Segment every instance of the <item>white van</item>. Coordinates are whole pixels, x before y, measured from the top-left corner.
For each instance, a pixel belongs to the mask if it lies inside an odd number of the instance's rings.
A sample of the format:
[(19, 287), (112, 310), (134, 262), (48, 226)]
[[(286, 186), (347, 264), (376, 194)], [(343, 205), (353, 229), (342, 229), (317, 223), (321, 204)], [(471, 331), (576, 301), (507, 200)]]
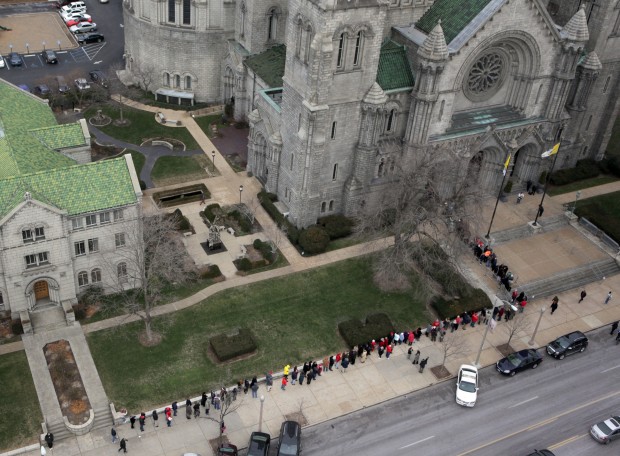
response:
[(64, 6), (60, 9), (60, 12), (61, 16), (64, 15), (71, 13), (85, 13), (86, 11), (86, 7), (84, 3), (82, 2), (73, 2), (69, 4)]

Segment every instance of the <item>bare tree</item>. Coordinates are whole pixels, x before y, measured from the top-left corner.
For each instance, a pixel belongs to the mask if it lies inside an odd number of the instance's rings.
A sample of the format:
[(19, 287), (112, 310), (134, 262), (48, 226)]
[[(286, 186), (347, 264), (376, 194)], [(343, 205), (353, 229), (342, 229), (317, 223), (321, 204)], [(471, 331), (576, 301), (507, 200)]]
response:
[(156, 75), (156, 70), (152, 64), (144, 64), (133, 65), (131, 71), (138, 84), (143, 90), (147, 92), (151, 92), (152, 86), (155, 81)]
[(508, 335), (508, 341), (506, 342), (506, 346), (509, 346), (512, 339), (515, 335), (519, 332), (525, 331), (531, 324), (530, 319), (525, 314), (521, 313), (516, 313), (513, 317), (504, 323), (503, 325)]
[(266, 235), (272, 256), (274, 262), (277, 261), (279, 253), (281, 249), (285, 243), (287, 239), (287, 229), (284, 225), (279, 228), (274, 224), (271, 223), (263, 227), (263, 229)]
[(441, 366), (444, 367), (447, 359), (461, 355), (466, 355), (469, 351), (469, 347), (466, 342), (461, 332), (455, 332), (453, 333), (446, 334), (442, 342), (440, 342), (440, 351), (443, 356)]
[(251, 225), (253, 225), (256, 218), (256, 213), (258, 209), (261, 205), (260, 201), (256, 195), (252, 195), (249, 201), (246, 201), (245, 203), (238, 206), (240, 211), (243, 216), (247, 218)]
[(463, 170), (462, 162), (449, 151), (434, 151), (431, 155), (418, 157), (414, 163), (408, 163), (404, 166), (396, 165), (385, 171), (380, 166), (380, 176), (388, 186), (375, 201), (366, 204), (356, 223), (356, 234), (370, 238), (393, 238), (393, 247), (382, 250), (374, 263), (375, 275), (383, 282), (408, 285), (407, 275), (417, 265), (424, 272), (445, 268), (445, 262), (451, 262), (456, 268), (458, 255), (464, 251), (464, 232), (470, 223), (479, 219), (480, 191), (476, 184), (475, 176), (468, 175), (467, 169)]
[(106, 283), (107, 287), (117, 293), (113, 302), (122, 307), (128, 313), (139, 317), (145, 325), (146, 343), (155, 343), (152, 327), (154, 308), (162, 301), (164, 288), (171, 285), (179, 285), (190, 279), (194, 271), (193, 267), (180, 238), (180, 234), (177, 230), (179, 222), (178, 216), (158, 212), (152, 214), (142, 215), (136, 220), (123, 223), (123, 232), (114, 234), (117, 248), (114, 253), (104, 256), (104, 266), (107, 271), (106, 276), (114, 278), (110, 283)]
[[(219, 429), (218, 446), (223, 445), (223, 435), (225, 431), (225, 417), (235, 412), (243, 405), (243, 399), (238, 400), (240, 401), (233, 400), (233, 393), (227, 391), (223, 396), (221, 392), (219, 397), (220, 405), (219, 413), (214, 413), (215, 416), (208, 416), (206, 418), (219, 424)], [(236, 397), (240, 397), (237, 394)]]

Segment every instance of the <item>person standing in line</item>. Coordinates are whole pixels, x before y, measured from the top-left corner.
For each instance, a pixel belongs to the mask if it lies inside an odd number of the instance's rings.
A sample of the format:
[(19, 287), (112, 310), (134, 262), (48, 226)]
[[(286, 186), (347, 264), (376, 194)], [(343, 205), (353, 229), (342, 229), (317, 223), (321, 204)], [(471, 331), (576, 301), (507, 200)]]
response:
[(361, 363), (365, 363), (367, 356), (367, 352), (368, 351), (364, 350), (361, 355), (360, 358)]
[(291, 384), (294, 386), (298, 378), (299, 372), (297, 366), (295, 366), (291, 374)]
[(281, 386), (281, 390), (285, 391), (288, 381), (286, 376), (283, 376), (282, 379)]
[(306, 372), (302, 369), (299, 374), (299, 385), (303, 385), (305, 377), (306, 377)]
[(177, 416), (178, 405), (177, 401), (173, 401), (171, 405), (173, 413), (173, 416)]
[(389, 359), (392, 353), (393, 349), (393, 348), (392, 344), (388, 344), (387, 348), (386, 349), (386, 359)]
[(428, 357), (420, 361), (420, 365), (419, 372), (422, 373), (423, 373), (424, 369), (427, 364), (429, 358)]
[(413, 352), (413, 348), (411, 347), (409, 347), (407, 354), (407, 359), (410, 360)]
[(167, 427), (171, 427), (172, 425), (172, 418), (171, 414), (167, 414), (169, 415), (166, 415), (166, 419)]
[(205, 407), (208, 400), (208, 396), (207, 396), (206, 392), (203, 392), (202, 394), (200, 403), (203, 408)]
[(577, 302), (580, 303), (586, 298), (587, 294), (585, 290), (582, 290), (580, 294), (580, 300)]
[(556, 295), (552, 300), (551, 307), (551, 315), (557, 310), (558, 306), (559, 299)]
[(285, 377), (288, 377), (290, 368), (290, 365), (288, 364), (284, 366), (283, 371)]
[(326, 372), (329, 370), (330, 361), (330, 357), (328, 356), (326, 356), (323, 360), (323, 371)]
[(158, 415), (157, 410), (153, 410), (152, 414), (152, 418), (154, 422), (154, 426), (157, 427), (158, 427)]
[(415, 340), (415, 335), (413, 331), (411, 331), (408, 336), (408, 345), (411, 346), (412, 346)]
[(120, 441), (120, 447), (118, 451), (119, 453), (122, 449), (124, 453), (127, 453), (127, 447), (125, 438), (122, 438)]
[(519, 313), (523, 313), (525, 308), (527, 304), (527, 302), (528, 301), (524, 300), (519, 303)]
[(608, 291), (610, 292), (608, 293), (606, 298), (604, 302), (604, 304), (608, 304), (612, 298), (612, 291)]
[(413, 360), (412, 364), (419, 364), (420, 354), (420, 350), (417, 350)]
[(111, 433), (112, 443), (115, 443), (117, 438), (117, 433), (114, 427), (111, 428)]
[(189, 404), (186, 403), (186, 419), (190, 420), (191, 418), (192, 413), (192, 409), (191, 400)]
[(46, 442), (49, 448), (52, 449), (53, 447), (54, 437), (52, 433), (50, 432), (49, 432), (45, 435), (44, 439)]
[[(205, 405), (205, 415), (209, 415), (210, 406), (210, 402), (208, 399)], [(237, 397), (236, 396), (236, 389), (235, 387), (233, 398)]]
[(446, 334), (446, 330), (445, 329), (441, 329), (441, 331), (439, 333), (439, 341), (440, 343), (443, 342), (444, 338)]
[(349, 365), (349, 359), (345, 356), (342, 360), (342, 365), (343, 371), (341, 372), (345, 373)]
[(269, 371), (269, 372), (265, 374), (266, 382), (266, 386), (267, 392), (270, 392), (273, 385), (273, 375), (272, 371)]
[(612, 323), (611, 328), (610, 335), (613, 335), (614, 333), (618, 328), (620, 322), (618, 321), (616, 321)]
[(146, 419), (145, 412), (141, 412), (139, 419), (139, 424), (141, 433), (142, 432), (144, 432), (145, 420)]
[(258, 393), (259, 386), (257, 382), (254, 382), (251, 387), (252, 394), (252, 398), (258, 398), (257, 391)]
[(329, 358), (329, 371), (332, 371), (335, 363), (335, 358), (332, 354)]
[(136, 417), (132, 415), (130, 419), (130, 423), (131, 429), (134, 429), (135, 427)]
[(196, 401), (193, 406), (194, 416), (195, 420), (196, 419), (200, 416), (200, 405), (198, 401)]
[(341, 361), (341, 354), (339, 353), (338, 352), (335, 356), (335, 369), (339, 370), (339, 366)]
[(505, 311), (504, 307), (501, 307), (498, 312), (497, 317), (498, 315), (497, 321), (501, 321), (503, 316), (505, 312)]

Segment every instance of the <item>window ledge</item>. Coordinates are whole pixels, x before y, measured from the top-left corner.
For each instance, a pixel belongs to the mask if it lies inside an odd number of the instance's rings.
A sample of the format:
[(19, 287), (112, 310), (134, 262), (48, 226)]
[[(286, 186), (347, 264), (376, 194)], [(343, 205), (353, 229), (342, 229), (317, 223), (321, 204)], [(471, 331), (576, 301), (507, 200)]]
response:
[(43, 264), (45, 265), (40, 265), (36, 266), (28, 267), (22, 272), (22, 276), (26, 277), (27, 276), (37, 275), (43, 273), (43, 272), (54, 271), (56, 270), (56, 266), (52, 264)]

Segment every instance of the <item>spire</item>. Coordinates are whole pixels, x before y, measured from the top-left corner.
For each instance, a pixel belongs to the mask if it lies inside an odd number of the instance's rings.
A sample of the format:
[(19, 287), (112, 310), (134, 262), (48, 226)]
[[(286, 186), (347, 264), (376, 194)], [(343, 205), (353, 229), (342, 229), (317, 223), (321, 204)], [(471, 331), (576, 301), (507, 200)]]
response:
[(385, 93), (378, 83), (374, 82), (370, 89), (367, 93), (363, 100), (364, 103), (370, 104), (374, 104), (376, 105), (385, 103), (387, 101), (387, 97)]
[(589, 33), (587, 25), (587, 21), (584, 6), (583, 4), (562, 29), (561, 34), (564, 38), (572, 41), (585, 42), (589, 40)]
[(593, 70), (598, 71), (602, 69), (602, 65), (595, 51), (591, 51), (586, 57), (579, 65), (585, 69)]
[(419, 55), (430, 60), (446, 60), (448, 57), (448, 50), (443, 30), (441, 26), (441, 19), (437, 23), (425, 40), (418, 52)]

